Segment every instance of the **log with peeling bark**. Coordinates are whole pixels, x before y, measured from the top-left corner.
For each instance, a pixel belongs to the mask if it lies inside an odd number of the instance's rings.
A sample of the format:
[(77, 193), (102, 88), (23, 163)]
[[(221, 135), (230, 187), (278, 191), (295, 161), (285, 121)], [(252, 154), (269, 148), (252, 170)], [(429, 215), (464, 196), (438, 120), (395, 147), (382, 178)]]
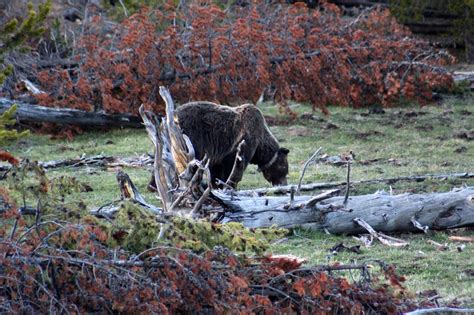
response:
[(1, 114), (10, 108), (13, 104), (17, 105), (16, 119), (20, 122), (34, 123), (43, 122), (54, 123), (64, 125), (73, 125), (85, 127), (119, 127), (142, 128), (143, 126), (139, 117), (128, 114), (110, 114), (95, 112), (88, 112), (80, 110), (70, 109), (63, 109), (53, 108), (19, 102), (3, 98), (0, 98), (0, 114)]
[(288, 228), (303, 227), (318, 230), (323, 230), (337, 234), (354, 234), (366, 232), (366, 229), (356, 222), (360, 218), (378, 232), (394, 232), (419, 231), (428, 229), (441, 230), (469, 226), (474, 226), (474, 186), (442, 193), (390, 195), (386, 193), (380, 193), (350, 197), (347, 206), (343, 206), (344, 197), (336, 197), (324, 198), (315, 202), (315, 197), (303, 196), (295, 196), (292, 202), (289, 197), (258, 197), (231, 196), (217, 192), (213, 192), (215, 198), (219, 200), (227, 209), (223, 222), (237, 221), (250, 228), (275, 226)]

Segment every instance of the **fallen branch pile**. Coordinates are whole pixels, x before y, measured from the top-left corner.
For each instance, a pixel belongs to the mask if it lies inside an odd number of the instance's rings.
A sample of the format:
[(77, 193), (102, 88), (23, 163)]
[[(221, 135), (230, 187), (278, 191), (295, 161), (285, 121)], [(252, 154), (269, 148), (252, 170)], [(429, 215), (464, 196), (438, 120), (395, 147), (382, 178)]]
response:
[[(52, 169), (64, 167), (78, 168), (81, 167), (105, 167), (109, 168), (122, 167), (127, 167), (132, 168), (149, 166), (153, 165), (153, 160), (148, 155), (144, 155), (133, 157), (129, 157), (123, 158), (105, 155), (99, 154), (101, 155), (87, 156), (83, 156), (75, 158), (47, 161), (40, 161), (36, 163), (44, 169)], [(0, 171), (6, 171), (12, 167), (7, 164), (0, 164)]]
[[(225, 313), (237, 310), (241, 312), (282, 313), (376, 313), (395, 314), (423, 307), (434, 307), (431, 302), (416, 303), (405, 296), (402, 284), (404, 279), (396, 274), (393, 266), (380, 264), (380, 271), (376, 271), (367, 265), (325, 266), (310, 268), (300, 268), (301, 262), (290, 257), (264, 257), (258, 260), (238, 258), (224, 248), (217, 248), (202, 255), (171, 247), (155, 247), (133, 256), (123, 251), (117, 257), (113, 250), (105, 248), (99, 242), (89, 239), (87, 243), (96, 247), (92, 252), (74, 251), (56, 247), (48, 240), (49, 235), (39, 240), (38, 247), (33, 250), (26, 245), (35, 239), (33, 232), (25, 234), (21, 243), (18, 237), (11, 241), (2, 242), (0, 253), (0, 310), (4, 312), (19, 313), (27, 311), (37, 313), (111, 313), (116, 312), (141, 313)], [(352, 270), (353, 274), (360, 274), (360, 279), (352, 284), (345, 279), (327, 271)], [(63, 229), (55, 229), (55, 233), (60, 236), (74, 232), (79, 233), (81, 227), (71, 225)], [(92, 233), (81, 235), (91, 237)]]

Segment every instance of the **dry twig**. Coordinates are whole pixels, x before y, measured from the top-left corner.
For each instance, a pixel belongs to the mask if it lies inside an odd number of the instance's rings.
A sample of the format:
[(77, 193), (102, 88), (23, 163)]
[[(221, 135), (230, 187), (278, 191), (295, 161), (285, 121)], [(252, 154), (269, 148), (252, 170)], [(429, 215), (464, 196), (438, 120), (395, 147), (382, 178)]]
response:
[(450, 236), (447, 238), (451, 241), (462, 242), (474, 242), (474, 237), (470, 237), (456, 236)]
[(322, 147), (319, 147), (313, 154), (305, 163), (302, 170), (298, 183), (298, 185), (296, 191), (296, 195), (300, 195), (300, 191), (302, 182), (305, 172), (307, 168), (316, 158), (319, 154), (322, 149)]
[[(241, 152), (242, 148), (245, 144), (245, 140), (243, 140), (238, 144), (237, 149), (236, 156), (234, 162), (231, 172), (227, 179), (225, 183), (228, 186), (233, 186), (231, 185), (235, 183), (232, 180), (233, 176), (234, 176), (237, 169), (237, 165), (240, 163), (242, 163), (243, 157), (241, 156)], [(210, 182), (209, 185), (211, 184)]]
[(353, 221), (361, 226), (367, 230), (372, 236), (376, 238), (383, 244), (388, 246), (397, 247), (402, 247), (407, 246), (410, 244), (409, 243), (400, 239), (394, 238), (379, 232), (376, 232), (368, 223), (363, 220), (359, 218), (354, 218)]

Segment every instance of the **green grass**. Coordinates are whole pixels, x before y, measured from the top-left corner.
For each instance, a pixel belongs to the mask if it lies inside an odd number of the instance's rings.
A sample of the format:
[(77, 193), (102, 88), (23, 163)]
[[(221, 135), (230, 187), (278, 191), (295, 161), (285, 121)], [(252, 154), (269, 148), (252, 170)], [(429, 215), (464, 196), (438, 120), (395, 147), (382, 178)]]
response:
[[(272, 126), (271, 129), (284, 146), (291, 150), (289, 157), (290, 167), (289, 182), (297, 183), (303, 162), (319, 147), (323, 147), (323, 152), (331, 156), (350, 151), (355, 152), (357, 160), (354, 164), (351, 178), (356, 180), (439, 173), (474, 172), (474, 142), (456, 137), (460, 131), (474, 130), (474, 98), (448, 99), (441, 105), (425, 107), (406, 107), (386, 109), (384, 114), (374, 114), (366, 115), (369, 111), (335, 107), (330, 109), (331, 115), (327, 116), (317, 112), (313, 113), (314, 119), (300, 119), (289, 126)], [(354, 245), (358, 242), (350, 237), (328, 235), (317, 232), (298, 230), (285, 242), (272, 247), (273, 253), (289, 253), (306, 258), (311, 265), (337, 261), (342, 263), (359, 262), (377, 259), (396, 264), (400, 272), (407, 276), (407, 287), (414, 292), (435, 289), (447, 301), (457, 297), (466, 305), (474, 305), (474, 279), (463, 272), (474, 267), (474, 244), (466, 244), (464, 251), (458, 252), (454, 243), (449, 243), (449, 251), (437, 251), (433, 245), (426, 243), (429, 239), (448, 244), (449, 233), (474, 237), (474, 230), (461, 229), (451, 232), (431, 232), (427, 234), (402, 234), (396, 236), (410, 242), (410, 246), (404, 249), (387, 247), (376, 242), (369, 248), (364, 248), (362, 254), (346, 253), (332, 254), (327, 250), (342, 241), (347, 245)], [(7, 148), (16, 156), (44, 161), (100, 154), (127, 157), (151, 152), (151, 145), (144, 130), (123, 129), (104, 132), (87, 132), (76, 137), (73, 141), (53, 140), (43, 135), (34, 135)], [(90, 207), (101, 205), (118, 198), (115, 170), (91, 168), (62, 168), (48, 171), (50, 178), (67, 173), (90, 185), (94, 191), (71, 196), (75, 200), (82, 200)], [(352, 194), (366, 194), (381, 189), (392, 189), (394, 193), (413, 192), (446, 191), (463, 184), (474, 186), (474, 180), (457, 180), (440, 181), (433, 180), (415, 183), (399, 182), (390, 186), (383, 184), (358, 186), (353, 189)], [(341, 181), (345, 179), (346, 168), (320, 163), (308, 168), (303, 182), (318, 182)], [(146, 188), (150, 175), (147, 169), (129, 168), (125, 170), (148, 200), (157, 203), (153, 195), (147, 192)], [(243, 189), (270, 186), (257, 171), (255, 166), (250, 166), (239, 187)], [(273, 105), (265, 104), (260, 106), (266, 115), (282, 118)], [(298, 113), (312, 113), (309, 106), (297, 104), (291, 107)], [(380, 161), (364, 165), (361, 161), (375, 159)], [(336, 125), (336, 129), (327, 128), (329, 123)]]

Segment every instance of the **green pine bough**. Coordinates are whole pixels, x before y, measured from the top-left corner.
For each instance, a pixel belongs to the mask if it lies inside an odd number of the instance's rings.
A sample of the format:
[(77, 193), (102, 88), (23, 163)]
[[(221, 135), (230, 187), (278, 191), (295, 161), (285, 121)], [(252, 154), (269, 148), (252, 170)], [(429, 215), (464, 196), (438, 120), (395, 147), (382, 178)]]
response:
[(0, 146), (2, 146), (15, 141), (19, 139), (28, 135), (30, 133), (27, 130), (20, 132), (14, 129), (9, 129), (6, 127), (14, 125), (16, 121), (15, 119), (15, 115), (17, 107), (15, 104), (6, 111), (0, 116)]
[(46, 29), (44, 26), (46, 19), (52, 7), (52, 0), (47, 0), (44, 4), (40, 4), (36, 11), (31, 3), (28, 4), (28, 16), (20, 23), (18, 19), (14, 18), (9, 21), (4, 25), (0, 27), (0, 84), (3, 84), (5, 80), (13, 71), (13, 66), (9, 64), (5, 64), (4, 58), (6, 54), (23, 45), (28, 39), (40, 36), (44, 33)]

